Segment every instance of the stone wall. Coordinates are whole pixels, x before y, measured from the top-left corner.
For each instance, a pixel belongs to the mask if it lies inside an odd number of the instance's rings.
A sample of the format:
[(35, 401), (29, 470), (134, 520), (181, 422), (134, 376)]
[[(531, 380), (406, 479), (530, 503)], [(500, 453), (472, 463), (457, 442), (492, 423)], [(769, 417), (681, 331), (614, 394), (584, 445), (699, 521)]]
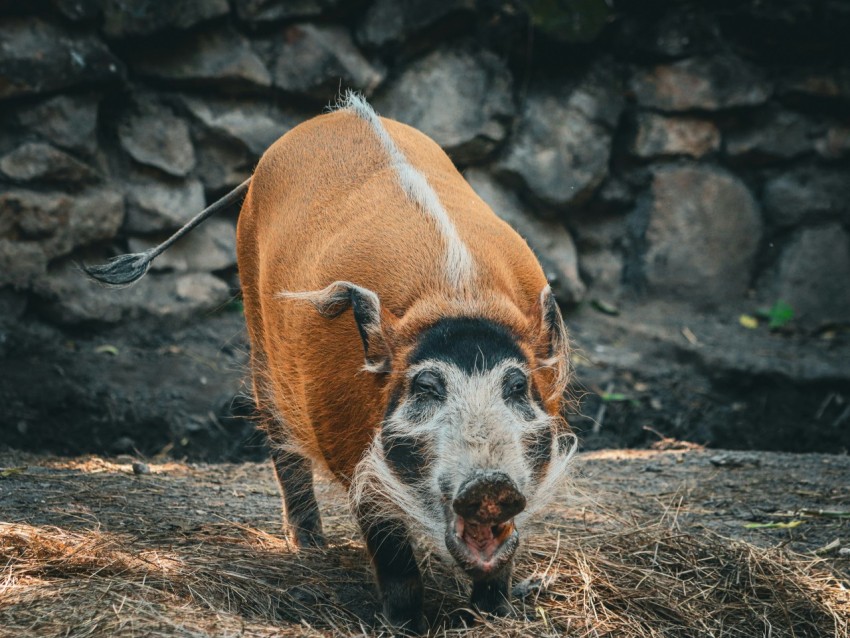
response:
[(262, 151), (280, 135), (333, 102), (340, 88), (356, 88), (368, 96), (379, 112), (422, 129), (444, 147), (484, 199), (520, 231), (537, 251), (561, 301), (568, 306), (591, 298), (610, 303), (672, 298), (705, 310), (749, 309), (783, 300), (793, 307), (799, 325), (811, 330), (850, 318), (850, 65), (850, 5), (836, 0), (796, 0), (697, 2), (427, 0), (48, 0), (0, 4), (0, 355), (24, 323), (42, 322), (67, 335), (143, 320), (193, 321), (227, 304), (235, 295), (234, 214), (209, 222), (159, 261), (143, 285), (110, 294), (82, 279), (75, 264), (149, 247), (248, 176)]

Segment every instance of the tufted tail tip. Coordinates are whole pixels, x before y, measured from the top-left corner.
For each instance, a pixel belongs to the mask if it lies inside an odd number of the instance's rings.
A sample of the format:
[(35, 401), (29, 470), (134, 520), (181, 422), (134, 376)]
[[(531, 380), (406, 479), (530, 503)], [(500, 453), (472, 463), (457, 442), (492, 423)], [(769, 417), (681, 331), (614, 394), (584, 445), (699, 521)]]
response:
[(105, 264), (88, 266), (82, 265), (83, 271), (92, 279), (107, 286), (114, 287), (129, 286), (145, 275), (155, 255), (152, 250), (147, 252), (121, 255), (110, 259)]

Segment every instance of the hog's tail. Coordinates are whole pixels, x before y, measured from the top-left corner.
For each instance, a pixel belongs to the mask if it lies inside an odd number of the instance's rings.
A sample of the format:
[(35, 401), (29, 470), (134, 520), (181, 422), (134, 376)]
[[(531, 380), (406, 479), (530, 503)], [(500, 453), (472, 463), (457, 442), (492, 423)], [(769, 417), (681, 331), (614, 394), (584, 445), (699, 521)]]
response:
[(121, 255), (111, 258), (105, 264), (88, 266), (83, 264), (82, 268), (87, 275), (94, 280), (111, 287), (121, 287), (131, 285), (145, 275), (152, 261), (166, 250), (178, 240), (215, 213), (227, 208), (243, 199), (250, 185), (251, 177), (242, 183), (227, 194), (200, 212), (166, 240), (160, 244), (143, 252)]

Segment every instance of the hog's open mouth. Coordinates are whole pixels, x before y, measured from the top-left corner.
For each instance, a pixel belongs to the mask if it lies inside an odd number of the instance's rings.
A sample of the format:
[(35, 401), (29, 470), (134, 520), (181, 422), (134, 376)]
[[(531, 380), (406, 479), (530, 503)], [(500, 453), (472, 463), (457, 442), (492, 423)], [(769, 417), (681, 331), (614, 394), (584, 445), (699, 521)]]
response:
[(496, 572), (511, 560), (518, 546), (519, 538), (513, 519), (496, 524), (465, 519), (458, 515), (446, 528), (446, 544), (449, 552), (463, 570), (474, 576), (486, 576)]

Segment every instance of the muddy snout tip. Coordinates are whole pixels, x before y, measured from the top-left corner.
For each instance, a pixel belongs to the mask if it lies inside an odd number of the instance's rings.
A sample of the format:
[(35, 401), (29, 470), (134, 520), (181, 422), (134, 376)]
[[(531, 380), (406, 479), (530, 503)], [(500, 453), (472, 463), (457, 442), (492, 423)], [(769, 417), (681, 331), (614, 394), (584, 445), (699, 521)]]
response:
[(476, 475), (462, 485), (452, 503), (453, 514), (448, 522), (446, 537), (447, 548), (458, 563), (474, 577), (484, 577), (501, 569), (510, 562), (518, 546), (519, 536), (513, 518), (525, 509), (526, 499), (511, 479), (503, 472), (485, 472)]
[(499, 526), (511, 520), (526, 508), (526, 499), (511, 478), (502, 472), (486, 472), (475, 476), (462, 485), (452, 503), (452, 511), (466, 521), (472, 521), (490, 526)]

